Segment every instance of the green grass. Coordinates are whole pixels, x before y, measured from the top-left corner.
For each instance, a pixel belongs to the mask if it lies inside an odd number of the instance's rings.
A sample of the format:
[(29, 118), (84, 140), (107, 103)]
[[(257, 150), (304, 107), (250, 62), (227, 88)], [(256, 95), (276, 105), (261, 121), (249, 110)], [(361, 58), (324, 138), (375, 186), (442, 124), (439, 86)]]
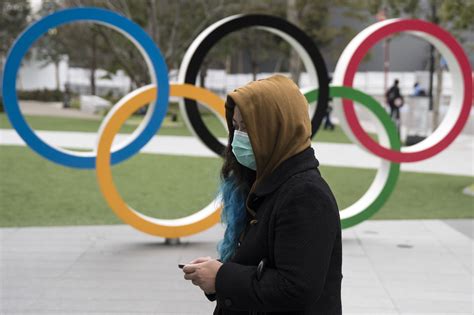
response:
[[(27, 116), (25, 118), (30, 126), (35, 130), (69, 131), (92, 132), (97, 132), (102, 120), (94, 119), (88, 119), (70, 118), (43, 116)], [(172, 122), (169, 116), (167, 116), (157, 134), (164, 135), (191, 136), (192, 134), (187, 128), (180, 114), (177, 122)], [(320, 129), (312, 141), (342, 143), (351, 143), (350, 141), (340, 128), (336, 126), (335, 130), (331, 131)], [(210, 114), (203, 114), (203, 121), (213, 134), (218, 137), (227, 137), (227, 132), (217, 118)], [(120, 133), (130, 133), (134, 131), (142, 119), (142, 116), (132, 116), (121, 129)], [(12, 128), (5, 113), (0, 113), (0, 129)]]
[[(94, 170), (83, 170), (68, 168), (49, 162), (26, 147), (0, 146), (0, 159), (0, 226), (7, 226), (109, 224), (120, 222), (108, 207), (99, 191)], [(159, 155), (139, 154), (127, 161), (112, 168), (115, 182), (124, 199), (133, 207), (145, 214), (155, 215), (164, 218), (178, 218), (191, 213), (198, 208), (206, 205), (215, 196), (220, 160), (216, 158), (195, 158)]]
[[(0, 146), (0, 226), (6, 227), (17, 226), (39, 226), (116, 224), (121, 222), (108, 207), (99, 191), (94, 171), (67, 168), (47, 161), (26, 147)], [(140, 154), (112, 168), (116, 185), (128, 204), (143, 213), (165, 219), (182, 217), (190, 214), (208, 204), (216, 194), (219, 171), (222, 161), (218, 158), (206, 158)], [(372, 219), (473, 218), (473, 198), (462, 194), (462, 189), (474, 182), (472, 177), (409, 173), (402, 173), (394, 193), (386, 205)], [(375, 174), (375, 170), (328, 167), (321, 167), (322, 174), (332, 188), (341, 209), (351, 204), (361, 196), (369, 186)]]

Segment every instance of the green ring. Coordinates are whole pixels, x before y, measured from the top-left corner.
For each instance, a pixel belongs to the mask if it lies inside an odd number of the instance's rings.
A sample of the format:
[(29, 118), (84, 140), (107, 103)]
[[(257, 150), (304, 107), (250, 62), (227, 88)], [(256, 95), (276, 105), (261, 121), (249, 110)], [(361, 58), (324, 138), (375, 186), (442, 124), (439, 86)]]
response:
[[(358, 90), (352, 88), (341, 86), (330, 87), (330, 97), (339, 97), (349, 99), (358, 103), (364, 106), (374, 114), (381, 122), (388, 136), (390, 149), (400, 151), (401, 145), (399, 137), (395, 126), (393, 122), (381, 105), (372, 97)], [(393, 192), (400, 173), (400, 163), (390, 162), (387, 176), (383, 187), (378, 196), (364, 209), (352, 216), (341, 219), (341, 228), (347, 228), (353, 226), (369, 218), (377, 212), (387, 201), (389, 197)], [(312, 90), (304, 94), (309, 103), (316, 101), (318, 97), (318, 90)]]

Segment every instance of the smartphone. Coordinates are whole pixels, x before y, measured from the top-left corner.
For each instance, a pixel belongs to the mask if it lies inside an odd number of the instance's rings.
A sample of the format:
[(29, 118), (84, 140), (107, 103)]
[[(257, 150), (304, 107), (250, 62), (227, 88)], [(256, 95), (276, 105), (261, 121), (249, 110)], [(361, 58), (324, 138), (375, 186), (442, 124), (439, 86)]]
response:
[(178, 264), (178, 267), (182, 269), (185, 265), (186, 264)]

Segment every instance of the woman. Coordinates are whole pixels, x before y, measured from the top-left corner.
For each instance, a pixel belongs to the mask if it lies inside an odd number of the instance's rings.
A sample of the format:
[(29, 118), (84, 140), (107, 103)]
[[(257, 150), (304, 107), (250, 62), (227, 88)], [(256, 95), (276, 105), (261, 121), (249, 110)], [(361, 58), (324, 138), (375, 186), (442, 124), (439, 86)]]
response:
[(185, 278), (201, 288), (209, 300), (218, 302), (213, 314), (341, 314), (342, 249), (339, 211), (334, 196), (318, 170), (318, 162), (311, 147), (311, 127), (306, 100), (292, 80), (280, 75), (276, 75), (265, 79), (255, 81), (230, 93), (226, 102), (226, 116), (229, 132), (229, 140), (221, 173), (223, 204), (222, 220), (227, 224), (224, 239), (217, 245), (221, 258), (201, 257), (192, 261), (183, 268)]

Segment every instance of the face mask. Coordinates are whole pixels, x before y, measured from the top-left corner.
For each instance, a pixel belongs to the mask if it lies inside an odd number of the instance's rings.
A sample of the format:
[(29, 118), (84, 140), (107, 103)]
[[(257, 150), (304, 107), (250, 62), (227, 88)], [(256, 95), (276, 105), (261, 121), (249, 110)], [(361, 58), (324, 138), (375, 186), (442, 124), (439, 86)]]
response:
[(241, 164), (253, 170), (256, 170), (256, 163), (249, 137), (248, 137), (247, 133), (241, 131), (235, 130), (232, 145), (232, 151), (236, 157), (237, 161)]

